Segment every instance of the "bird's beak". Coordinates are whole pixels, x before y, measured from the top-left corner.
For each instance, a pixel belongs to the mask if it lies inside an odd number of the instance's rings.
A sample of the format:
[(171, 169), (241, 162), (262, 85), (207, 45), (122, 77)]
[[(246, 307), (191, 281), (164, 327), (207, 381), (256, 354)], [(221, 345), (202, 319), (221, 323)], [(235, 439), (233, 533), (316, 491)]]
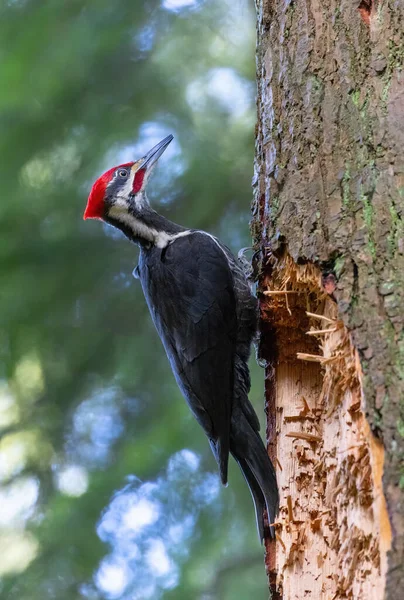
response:
[(144, 169), (148, 171), (157, 161), (164, 152), (173, 139), (173, 135), (170, 134), (150, 150), (140, 161), (140, 165), (137, 169)]

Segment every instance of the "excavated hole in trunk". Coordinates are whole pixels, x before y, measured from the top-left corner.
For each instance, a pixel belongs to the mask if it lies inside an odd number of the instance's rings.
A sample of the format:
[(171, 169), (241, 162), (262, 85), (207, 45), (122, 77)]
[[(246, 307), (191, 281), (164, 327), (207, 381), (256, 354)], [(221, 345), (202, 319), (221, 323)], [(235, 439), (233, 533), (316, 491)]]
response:
[(320, 268), (312, 264), (296, 264), (286, 252), (280, 257), (268, 258), (260, 285), (261, 330), (260, 357), (267, 361), (266, 382), (269, 452), (276, 465), (281, 500), (276, 543), (266, 540), (266, 565), (273, 597), (288, 600), (300, 600), (304, 598), (355, 599), (380, 600), (384, 594), (388, 550), (391, 542), (391, 532), (382, 485), (384, 450), (382, 444), (373, 435), (366, 419), (359, 356), (351, 341), (349, 333), (338, 316), (337, 305), (322, 288)]

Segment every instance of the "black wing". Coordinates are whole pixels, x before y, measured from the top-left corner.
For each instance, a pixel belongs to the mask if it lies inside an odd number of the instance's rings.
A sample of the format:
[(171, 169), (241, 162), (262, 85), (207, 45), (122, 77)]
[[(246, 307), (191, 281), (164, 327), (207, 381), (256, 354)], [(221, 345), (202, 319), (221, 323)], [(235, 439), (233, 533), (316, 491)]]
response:
[(175, 240), (163, 250), (153, 249), (140, 260), (140, 277), (152, 317), (165, 348), (177, 381), (194, 415), (206, 432), (219, 467), (223, 483), (227, 483), (227, 468), (229, 449), (229, 438), (234, 382), (234, 367), (237, 332), (236, 300), (234, 293), (232, 276), (226, 256), (214, 239), (206, 234), (195, 232)]

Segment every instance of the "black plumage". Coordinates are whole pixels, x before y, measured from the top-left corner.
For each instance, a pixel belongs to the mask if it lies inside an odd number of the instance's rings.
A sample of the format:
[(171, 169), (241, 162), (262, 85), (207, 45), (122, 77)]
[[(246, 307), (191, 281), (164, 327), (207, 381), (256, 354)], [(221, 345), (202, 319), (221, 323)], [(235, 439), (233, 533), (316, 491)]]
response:
[(226, 485), (229, 450), (237, 461), (250, 488), (254, 501), (260, 538), (264, 538), (263, 509), (267, 508), (270, 521), (274, 521), (278, 508), (278, 495), (275, 472), (259, 434), (259, 421), (248, 397), (250, 382), (248, 365), (251, 343), (256, 332), (257, 314), (256, 299), (252, 295), (242, 270), (228, 249), (210, 235), (203, 232), (183, 232), (165, 247), (143, 246), (140, 255), (138, 273), (153, 320), (164, 346), (177, 382), (193, 414), (206, 433), (219, 468), (222, 482)]

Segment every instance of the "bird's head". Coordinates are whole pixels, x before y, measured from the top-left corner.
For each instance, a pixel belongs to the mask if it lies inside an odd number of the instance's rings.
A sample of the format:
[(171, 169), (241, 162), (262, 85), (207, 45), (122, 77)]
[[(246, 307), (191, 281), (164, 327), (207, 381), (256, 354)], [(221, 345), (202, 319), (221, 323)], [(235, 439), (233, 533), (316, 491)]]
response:
[(138, 218), (140, 213), (147, 203), (145, 192), (148, 180), (158, 160), (174, 137), (169, 135), (156, 145), (144, 156), (140, 160), (123, 164), (112, 168), (99, 177), (92, 187), (84, 214), (84, 219), (100, 219), (117, 226), (119, 222), (130, 226), (130, 219)]

